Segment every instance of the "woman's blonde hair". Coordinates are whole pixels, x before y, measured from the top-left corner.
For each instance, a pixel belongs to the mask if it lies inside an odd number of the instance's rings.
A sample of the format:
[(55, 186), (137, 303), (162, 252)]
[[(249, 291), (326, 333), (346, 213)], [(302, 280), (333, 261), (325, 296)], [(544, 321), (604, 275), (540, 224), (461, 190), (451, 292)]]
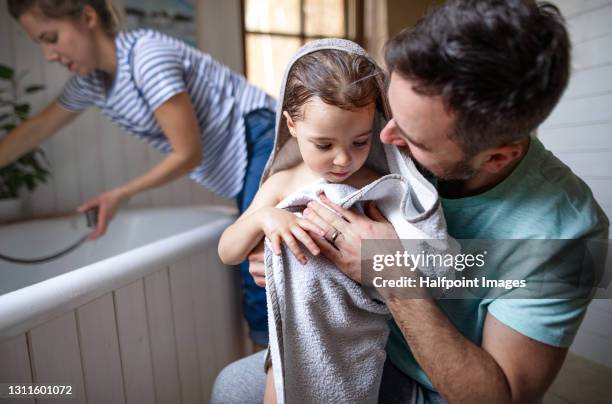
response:
[(120, 29), (120, 20), (118, 11), (111, 0), (8, 0), (8, 8), (11, 15), (18, 20), (22, 15), (31, 10), (37, 10), (47, 17), (54, 18), (78, 18), (82, 13), (85, 6), (89, 6), (93, 8), (97, 14), (103, 28), (106, 33), (112, 36), (116, 35)]

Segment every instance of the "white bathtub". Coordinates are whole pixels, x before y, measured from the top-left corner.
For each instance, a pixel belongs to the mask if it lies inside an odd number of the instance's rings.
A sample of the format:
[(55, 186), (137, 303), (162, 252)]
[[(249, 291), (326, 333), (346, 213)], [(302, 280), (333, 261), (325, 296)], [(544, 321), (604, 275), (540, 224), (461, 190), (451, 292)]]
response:
[[(74, 386), (75, 398), (83, 401), (122, 402), (206, 402), (214, 376), (222, 366), (243, 354), (244, 334), (240, 317), (237, 273), (220, 262), (215, 251), (221, 231), (233, 220), (234, 210), (220, 207), (190, 207), (123, 211), (113, 221), (106, 235), (51, 263), (33, 266), (0, 262), (0, 382), (64, 382)], [(20, 257), (36, 257), (57, 251), (87, 232), (83, 215), (73, 217), (35, 221), (0, 227), (0, 253)]]

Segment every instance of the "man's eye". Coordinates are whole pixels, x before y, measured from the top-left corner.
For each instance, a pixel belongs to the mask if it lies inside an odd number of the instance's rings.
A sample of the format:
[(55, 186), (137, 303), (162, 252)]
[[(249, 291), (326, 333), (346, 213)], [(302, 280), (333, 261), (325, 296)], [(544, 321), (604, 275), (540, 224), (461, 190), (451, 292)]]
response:
[(315, 144), (315, 147), (318, 149), (322, 150), (326, 150), (330, 149), (331, 145), (332, 144)]

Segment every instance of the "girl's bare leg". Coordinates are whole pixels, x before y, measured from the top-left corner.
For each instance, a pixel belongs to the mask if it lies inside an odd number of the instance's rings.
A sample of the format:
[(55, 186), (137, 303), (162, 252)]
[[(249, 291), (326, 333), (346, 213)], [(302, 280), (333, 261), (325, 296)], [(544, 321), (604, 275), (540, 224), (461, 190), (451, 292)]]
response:
[(273, 375), (272, 366), (270, 366), (267, 372), (266, 383), (264, 395), (264, 404), (276, 404), (277, 402)]

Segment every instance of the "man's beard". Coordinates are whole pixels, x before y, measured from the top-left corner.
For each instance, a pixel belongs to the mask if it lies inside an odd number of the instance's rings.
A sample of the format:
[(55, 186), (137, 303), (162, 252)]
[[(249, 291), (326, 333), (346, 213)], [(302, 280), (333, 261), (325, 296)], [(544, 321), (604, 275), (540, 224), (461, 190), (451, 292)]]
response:
[(442, 172), (434, 173), (419, 163), (416, 159), (412, 158), (419, 171), (426, 177), (435, 178), (441, 181), (465, 181), (474, 177), (478, 172), (478, 170), (474, 168), (469, 164), (469, 160), (464, 160), (459, 162), (452, 167), (444, 170)]

